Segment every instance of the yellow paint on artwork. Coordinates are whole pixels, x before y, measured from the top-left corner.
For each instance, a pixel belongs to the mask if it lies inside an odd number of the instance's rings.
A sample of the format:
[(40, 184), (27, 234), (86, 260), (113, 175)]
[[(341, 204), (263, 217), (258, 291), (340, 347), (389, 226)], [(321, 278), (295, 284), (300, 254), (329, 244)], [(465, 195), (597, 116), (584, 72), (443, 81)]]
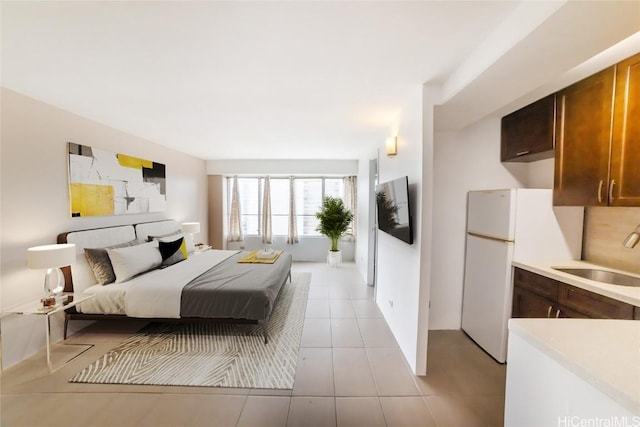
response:
[(71, 205), (71, 211), (73, 215), (78, 215), (82, 217), (89, 216), (114, 215), (114, 190), (112, 186), (108, 185), (102, 185), (75, 183), (70, 183)]
[(121, 166), (126, 167), (137, 169), (141, 169), (144, 167), (149, 169), (153, 167), (153, 163), (152, 161), (139, 158), (118, 153), (117, 156), (118, 161)]

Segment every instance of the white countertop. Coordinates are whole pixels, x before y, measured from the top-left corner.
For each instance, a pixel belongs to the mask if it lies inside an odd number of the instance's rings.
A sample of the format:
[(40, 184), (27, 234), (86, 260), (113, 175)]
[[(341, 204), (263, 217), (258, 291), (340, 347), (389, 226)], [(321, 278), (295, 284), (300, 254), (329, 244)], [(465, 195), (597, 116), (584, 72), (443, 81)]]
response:
[(640, 415), (640, 321), (628, 320), (594, 319), (518, 319), (509, 319), (509, 332), (518, 335), (552, 358), (564, 367), (589, 383), (635, 414)]
[(565, 261), (556, 262), (550, 261), (525, 262), (519, 261), (513, 261), (512, 265), (534, 273), (536, 273), (567, 284), (603, 295), (635, 306), (640, 307), (640, 287), (622, 286), (603, 283), (583, 278), (553, 269), (552, 267), (568, 268), (572, 267), (577, 268), (594, 268), (611, 271), (615, 271), (640, 278), (640, 275), (597, 265), (589, 263), (585, 261)]

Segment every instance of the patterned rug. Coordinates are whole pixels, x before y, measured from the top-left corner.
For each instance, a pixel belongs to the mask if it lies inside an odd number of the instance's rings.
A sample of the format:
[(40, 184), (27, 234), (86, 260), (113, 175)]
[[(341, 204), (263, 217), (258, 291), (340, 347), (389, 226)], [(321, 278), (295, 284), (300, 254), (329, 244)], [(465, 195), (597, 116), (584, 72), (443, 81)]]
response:
[(215, 323), (211, 322), (187, 323), (152, 323), (73, 377), (68, 381), (82, 383), (165, 385), (286, 389), (292, 389), (304, 319), (311, 273), (292, 273), (292, 282), (283, 286), (268, 327), (269, 343), (265, 345), (262, 327), (254, 324)]

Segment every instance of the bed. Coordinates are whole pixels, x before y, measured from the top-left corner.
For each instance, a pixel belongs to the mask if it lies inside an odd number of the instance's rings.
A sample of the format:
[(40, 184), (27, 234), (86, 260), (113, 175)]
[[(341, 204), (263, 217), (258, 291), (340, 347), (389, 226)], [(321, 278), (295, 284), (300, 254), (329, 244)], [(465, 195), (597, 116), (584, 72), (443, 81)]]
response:
[[(248, 254), (244, 251), (216, 250), (197, 251), (189, 235), (180, 233), (178, 224), (173, 219), (139, 224), (68, 232), (58, 235), (58, 243), (74, 243), (76, 247), (76, 263), (63, 269), (66, 281), (65, 291), (91, 294), (92, 298), (66, 311), (64, 331), (65, 339), (70, 320), (94, 320), (134, 318), (161, 321), (216, 321), (249, 322), (261, 324), (266, 344), (268, 341), (268, 322), (282, 287), (291, 276), (291, 254), (282, 251), (274, 261), (245, 262)], [(112, 271), (101, 270), (108, 264)]]

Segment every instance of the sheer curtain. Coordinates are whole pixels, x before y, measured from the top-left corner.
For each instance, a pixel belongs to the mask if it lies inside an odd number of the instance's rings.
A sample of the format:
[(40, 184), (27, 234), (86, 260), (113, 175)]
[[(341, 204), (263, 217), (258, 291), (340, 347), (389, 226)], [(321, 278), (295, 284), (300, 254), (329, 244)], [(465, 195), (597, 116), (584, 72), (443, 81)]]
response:
[(297, 229), (296, 211), (295, 196), (295, 178), (291, 176), (289, 179), (289, 206), (288, 225), (288, 229), (287, 244), (294, 244), (299, 243), (299, 239)]
[(241, 223), (241, 214), (240, 201), (237, 176), (233, 176), (233, 181), (232, 196), (230, 214), (229, 231), (229, 235), (228, 240), (231, 242), (239, 242), (243, 240), (242, 230)]
[(270, 183), (270, 177), (266, 176), (264, 179), (264, 187), (263, 196), (262, 223), (261, 231), (262, 237), (262, 242), (266, 244), (272, 244), (272, 231), (271, 208)]
[(353, 220), (351, 224), (351, 229), (347, 236), (345, 236), (347, 240), (355, 240), (356, 236), (357, 224), (357, 216), (355, 210), (356, 205), (357, 207), (357, 181), (355, 176), (351, 176), (343, 178), (344, 186), (344, 197), (345, 207), (353, 213)]

